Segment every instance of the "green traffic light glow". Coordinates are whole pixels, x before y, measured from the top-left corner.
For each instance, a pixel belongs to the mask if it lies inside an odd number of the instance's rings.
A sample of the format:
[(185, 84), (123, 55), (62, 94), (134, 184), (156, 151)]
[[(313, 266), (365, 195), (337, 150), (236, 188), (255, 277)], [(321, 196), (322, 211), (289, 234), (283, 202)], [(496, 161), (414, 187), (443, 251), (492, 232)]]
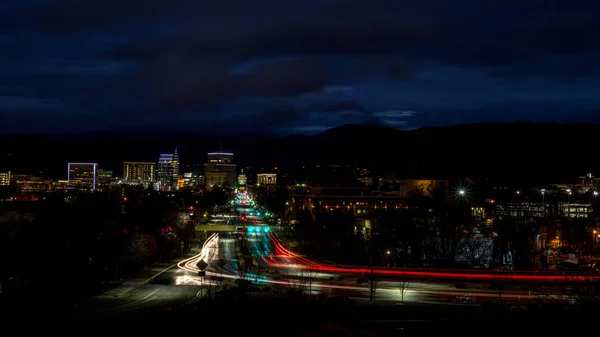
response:
[(262, 233), (260, 232), (268, 233), (270, 232), (270, 228), (267, 226), (248, 226), (247, 228), (247, 232), (250, 233)]

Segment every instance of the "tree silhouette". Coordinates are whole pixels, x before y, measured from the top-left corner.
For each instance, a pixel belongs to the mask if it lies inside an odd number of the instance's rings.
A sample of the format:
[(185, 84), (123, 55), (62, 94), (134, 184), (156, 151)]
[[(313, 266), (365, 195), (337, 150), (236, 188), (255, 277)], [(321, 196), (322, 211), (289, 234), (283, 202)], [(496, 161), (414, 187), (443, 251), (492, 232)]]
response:
[(226, 204), (228, 198), (226, 193), (224, 189), (220, 187), (216, 186), (215, 185), (207, 194), (207, 199), (210, 200), (210, 201), (212, 205), (223, 206)]
[(397, 284), (397, 288), (398, 288), (400, 294), (401, 304), (404, 305), (404, 299), (407, 292), (411, 285), (410, 280), (409, 278), (404, 275), (398, 280)]

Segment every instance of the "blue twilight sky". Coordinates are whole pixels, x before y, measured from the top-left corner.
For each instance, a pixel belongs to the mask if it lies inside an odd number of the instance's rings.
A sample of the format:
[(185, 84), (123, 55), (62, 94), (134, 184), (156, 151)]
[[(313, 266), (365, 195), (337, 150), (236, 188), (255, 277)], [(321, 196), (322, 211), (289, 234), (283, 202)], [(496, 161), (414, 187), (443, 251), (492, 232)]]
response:
[(462, 123), (515, 121), (600, 122), (600, 1), (536, 0), (307, 0), (301, 1), (265, 0), (1, 0), (0, 5), (0, 133), (71, 133), (109, 131), (118, 132), (163, 130), (219, 134), (244, 133), (282, 134), (319, 132), (327, 128), (350, 123), (378, 123), (403, 129)]

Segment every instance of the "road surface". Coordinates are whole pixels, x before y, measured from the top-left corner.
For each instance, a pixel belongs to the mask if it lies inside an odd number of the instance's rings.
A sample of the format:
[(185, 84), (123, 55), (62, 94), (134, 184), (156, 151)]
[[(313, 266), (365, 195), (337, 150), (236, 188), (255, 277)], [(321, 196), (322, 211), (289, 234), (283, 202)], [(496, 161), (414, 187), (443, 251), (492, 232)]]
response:
[[(210, 236), (196, 255), (189, 257), (170, 267), (158, 271), (151, 279), (130, 281), (121, 286), (91, 300), (86, 305), (86, 311), (93, 317), (102, 319), (125, 313), (149, 309), (165, 308), (193, 303), (205, 295), (208, 287), (216, 287), (225, 280), (234, 280), (243, 275), (255, 280), (260, 279), (259, 284), (270, 284), (273, 289), (286, 290), (292, 288), (301, 289), (305, 294), (335, 296), (352, 301), (365, 302), (369, 299), (371, 290), (364, 278), (370, 278), (368, 268), (357, 266), (339, 266), (318, 264), (288, 250), (270, 233), (266, 231), (256, 233), (245, 233), (245, 243), (253, 256), (255, 267), (250, 275), (248, 270), (240, 274), (241, 242), (236, 234), (219, 233)], [(378, 272), (375, 279), (379, 279), (375, 293), (375, 301), (384, 304), (416, 304), (475, 305), (483, 301), (500, 299), (505, 302), (516, 303), (528, 303), (538, 300), (538, 294), (527, 287), (508, 287), (500, 289), (483, 284), (474, 288), (458, 289), (451, 283), (439, 283), (429, 280), (409, 280), (391, 281), (383, 279), (384, 273)], [(205, 277), (199, 277), (197, 264), (201, 259), (208, 263)], [(255, 226), (263, 226), (259, 217), (247, 216), (247, 222)]]

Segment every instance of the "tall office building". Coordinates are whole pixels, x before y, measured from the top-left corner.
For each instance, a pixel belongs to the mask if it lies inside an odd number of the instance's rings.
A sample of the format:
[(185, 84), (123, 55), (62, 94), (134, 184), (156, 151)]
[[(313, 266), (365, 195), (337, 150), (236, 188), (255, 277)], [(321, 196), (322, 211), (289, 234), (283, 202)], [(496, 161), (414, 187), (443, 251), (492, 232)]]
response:
[(157, 184), (159, 190), (170, 191), (178, 189), (179, 171), (179, 165), (178, 152), (176, 147), (175, 152), (167, 154), (161, 154), (159, 158), (157, 170), (158, 179)]
[(5, 186), (10, 185), (11, 176), (11, 172), (9, 171), (5, 171), (7, 172), (0, 172), (0, 186)]
[(123, 182), (127, 184), (139, 185), (143, 185), (147, 186), (151, 184), (155, 181), (156, 169), (156, 163), (152, 162), (131, 162), (125, 161), (123, 167)]
[(203, 176), (200, 170), (196, 169), (188, 172), (183, 172), (184, 186), (186, 188), (195, 188), (204, 186), (203, 181)]
[(205, 187), (221, 186), (234, 187), (236, 183), (236, 166), (233, 162), (233, 153), (220, 152), (214, 152), (208, 153), (208, 161), (204, 166), (204, 171)]
[(110, 187), (110, 184), (114, 182), (115, 180), (113, 176), (113, 170), (99, 169), (97, 171), (96, 184), (96, 188), (99, 189), (106, 189)]
[(92, 190), (96, 189), (96, 184), (98, 165), (97, 163), (68, 163), (68, 185), (76, 189), (83, 190)]

